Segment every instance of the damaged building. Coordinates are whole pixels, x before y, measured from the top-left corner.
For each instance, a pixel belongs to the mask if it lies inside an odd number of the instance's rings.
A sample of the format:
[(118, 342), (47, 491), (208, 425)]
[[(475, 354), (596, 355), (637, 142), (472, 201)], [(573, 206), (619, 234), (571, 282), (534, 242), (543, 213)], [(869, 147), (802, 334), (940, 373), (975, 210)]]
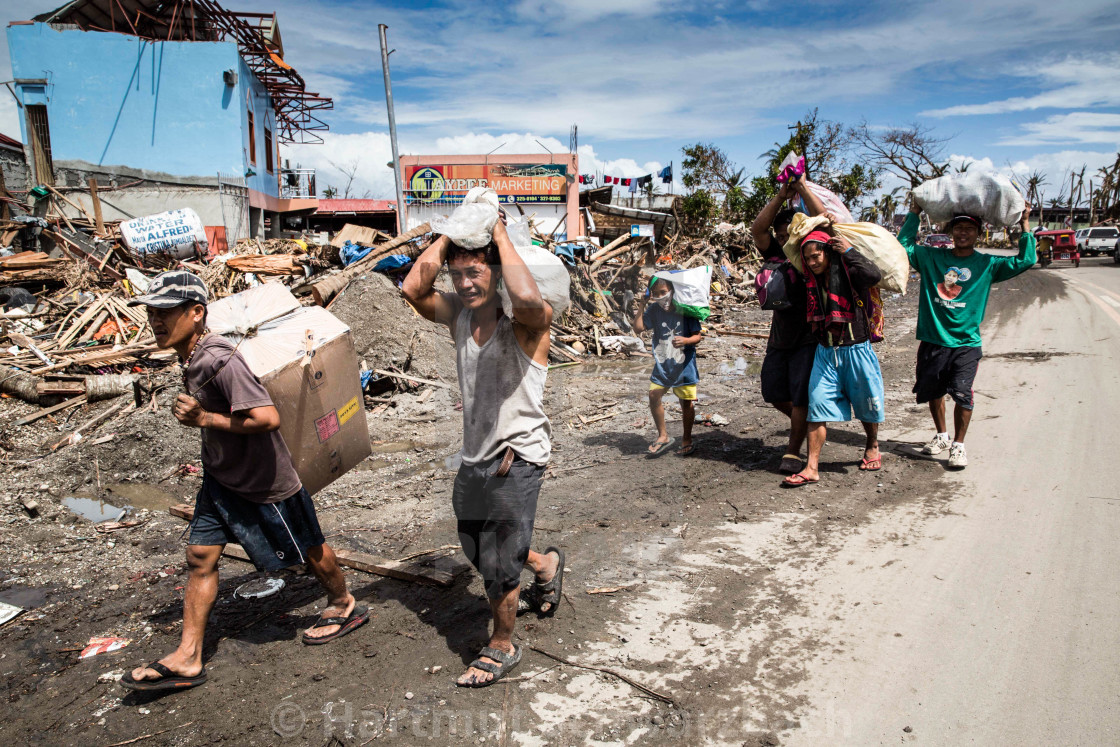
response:
[(26, 183), (7, 185), (20, 190), (50, 184), (82, 205), (91, 178), (97, 179), (106, 220), (126, 219), (189, 206), (199, 214), (213, 243), (232, 245), (237, 238), (279, 235), (284, 214), (306, 214), (315, 210), (314, 178), (301, 169), (290, 176), (281, 166), (280, 145), (321, 141), (317, 134), (328, 128), (319, 115), (333, 106), (331, 98), (308, 91), (303, 79), (287, 61), (275, 14), (228, 11), (211, 0), (74, 0), (51, 12), (9, 24), (7, 32), (27, 170)]

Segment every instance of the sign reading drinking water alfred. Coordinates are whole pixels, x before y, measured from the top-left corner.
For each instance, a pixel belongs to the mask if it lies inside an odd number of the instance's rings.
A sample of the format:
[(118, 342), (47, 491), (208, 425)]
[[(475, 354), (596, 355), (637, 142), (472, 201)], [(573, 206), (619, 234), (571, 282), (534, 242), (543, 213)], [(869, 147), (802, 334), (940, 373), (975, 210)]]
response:
[(136, 255), (163, 254), (179, 259), (186, 259), (198, 254), (205, 254), (208, 250), (208, 241), (200, 218), (193, 209), (185, 208), (128, 220), (120, 224), (122, 239), (131, 252)]

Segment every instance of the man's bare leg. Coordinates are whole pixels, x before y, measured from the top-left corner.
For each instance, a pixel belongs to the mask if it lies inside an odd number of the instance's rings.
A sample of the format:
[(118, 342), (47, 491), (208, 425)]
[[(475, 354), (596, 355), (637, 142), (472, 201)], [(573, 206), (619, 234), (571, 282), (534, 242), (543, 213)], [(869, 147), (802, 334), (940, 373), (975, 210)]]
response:
[(649, 390), (649, 396), (650, 410), (656, 427), (658, 431), (658, 439), (648, 448), (651, 453), (655, 451), (660, 444), (664, 444), (668, 442), (669, 438), (666, 425), (665, 414), (663, 403), (663, 397), (665, 390), (659, 388)]
[[(328, 545), (324, 544), (307, 550), (308, 567), (327, 592), (328, 605), (320, 614), (321, 618), (337, 617), (346, 618), (352, 613), (357, 601), (347, 590), (345, 578), (332, 549)], [(341, 626), (331, 625), (318, 628), (311, 628), (304, 632), (307, 638), (318, 638), (334, 634)]]
[[(516, 587), (498, 599), (491, 599), (490, 603), (494, 621), (494, 631), (489, 641), (488, 646), (512, 655), (515, 651), (512, 639), (518, 604), (519, 588)], [(458, 680), (459, 685), (479, 685), (490, 681), (495, 676), (489, 672), (470, 667)], [(481, 661), (501, 665), (488, 657), (478, 657)]]
[(801, 451), (802, 446), (806, 439), (808, 430), (808, 425), (807, 420), (808, 410), (808, 406), (791, 406), (790, 419), (790, 435), (786, 453), (790, 454), (799, 455)]
[(954, 422), (955, 430), (954, 441), (963, 443), (969, 426), (973, 410), (963, 408), (960, 404), (956, 404), (954, 410)]
[(931, 415), (935, 424), (936, 432), (938, 434), (947, 432), (946, 424), (945, 405), (943, 397), (936, 397), (928, 402)]
[(805, 467), (798, 474), (810, 480), (819, 479), (819, 459), (826, 439), (827, 431), (826, 422), (807, 423), (808, 451)]
[(793, 406), (791, 402), (777, 402), (772, 404), (776, 409), (788, 417), (792, 417), (792, 410)]
[[(218, 563), (224, 545), (188, 545), (187, 550), (187, 561), (189, 573), (184, 598), (183, 626), (180, 646), (172, 653), (158, 661), (174, 673), (189, 677), (197, 676), (203, 670), (202, 655), (204, 634), (207, 620), (216, 600), (218, 591)], [(161, 674), (147, 667), (138, 667), (131, 672), (134, 680), (161, 679)]]
[(877, 441), (878, 423), (863, 422), (863, 426), (866, 434), (865, 453), (864, 458), (868, 461), (872, 461), (881, 457)]

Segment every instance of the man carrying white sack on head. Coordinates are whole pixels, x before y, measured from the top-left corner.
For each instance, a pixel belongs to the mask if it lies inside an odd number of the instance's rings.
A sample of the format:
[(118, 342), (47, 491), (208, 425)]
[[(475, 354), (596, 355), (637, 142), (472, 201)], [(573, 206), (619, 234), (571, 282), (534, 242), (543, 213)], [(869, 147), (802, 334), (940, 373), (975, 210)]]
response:
[[(964, 442), (974, 407), (973, 385), (982, 355), (981, 326), (992, 284), (1012, 279), (1036, 263), (1036, 237), (1030, 232), (1030, 204), (1025, 205), (1018, 220), (1021, 231), (1017, 256), (1003, 257), (975, 251), (982, 221), (979, 216), (958, 211), (948, 220), (947, 229), (953, 240), (953, 249), (941, 249), (918, 244), (917, 237), (921, 211), (919, 187), (912, 196), (910, 211), (898, 235), (898, 240), (906, 250), (911, 267), (922, 275), (916, 336), (920, 342), (916, 365), (916, 382), (913, 389), (918, 404), (927, 403), (937, 432), (921, 452), (933, 456), (949, 449), (948, 468), (963, 469), (969, 464)], [(946, 422), (945, 395), (954, 399), (954, 432), (951, 441)]]
[[(463, 433), (462, 462), (454, 483), (452, 498), (463, 552), (482, 575), (495, 622), (489, 642), (456, 683), (462, 687), (486, 687), (508, 674), (521, 661), (522, 649), (511, 641), (520, 601), (544, 615), (553, 615), (561, 597), (565, 553), (551, 546), (542, 554), (530, 549), (539, 490), (551, 449), (551, 427), (543, 407), (553, 309), (507, 232), (492, 190), (473, 190), (449, 219), (432, 221), (434, 232), (442, 234), (420, 256), (401, 287), (404, 297), (425, 318), (448, 326), (456, 345), (458, 379), (463, 402)], [(454, 293), (437, 292), (433, 285), (445, 262), (454, 286)], [(519, 577), (526, 566), (535, 574), (534, 583), (521, 594)], [(511, 315), (503, 309), (499, 280), (508, 296)]]

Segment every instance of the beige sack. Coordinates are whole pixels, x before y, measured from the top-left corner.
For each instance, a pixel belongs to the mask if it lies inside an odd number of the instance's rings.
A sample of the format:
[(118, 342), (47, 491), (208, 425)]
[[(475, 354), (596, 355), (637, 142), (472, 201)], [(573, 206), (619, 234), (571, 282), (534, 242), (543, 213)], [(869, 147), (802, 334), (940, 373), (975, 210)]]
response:
[[(830, 226), (834, 234), (847, 241), (879, 268), (883, 276), (877, 287), (890, 292), (905, 293), (910, 272), (909, 261), (905, 250), (894, 235), (875, 223), (859, 222), (855, 223), (837, 223)], [(799, 272), (803, 271), (800, 248), (801, 241), (813, 230), (828, 230), (830, 223), (825, 216), (809, 217), (802, 213), (796, 213), (790, 223), (789, 232), (790, 238), (783, 247), (787, 257)]]

